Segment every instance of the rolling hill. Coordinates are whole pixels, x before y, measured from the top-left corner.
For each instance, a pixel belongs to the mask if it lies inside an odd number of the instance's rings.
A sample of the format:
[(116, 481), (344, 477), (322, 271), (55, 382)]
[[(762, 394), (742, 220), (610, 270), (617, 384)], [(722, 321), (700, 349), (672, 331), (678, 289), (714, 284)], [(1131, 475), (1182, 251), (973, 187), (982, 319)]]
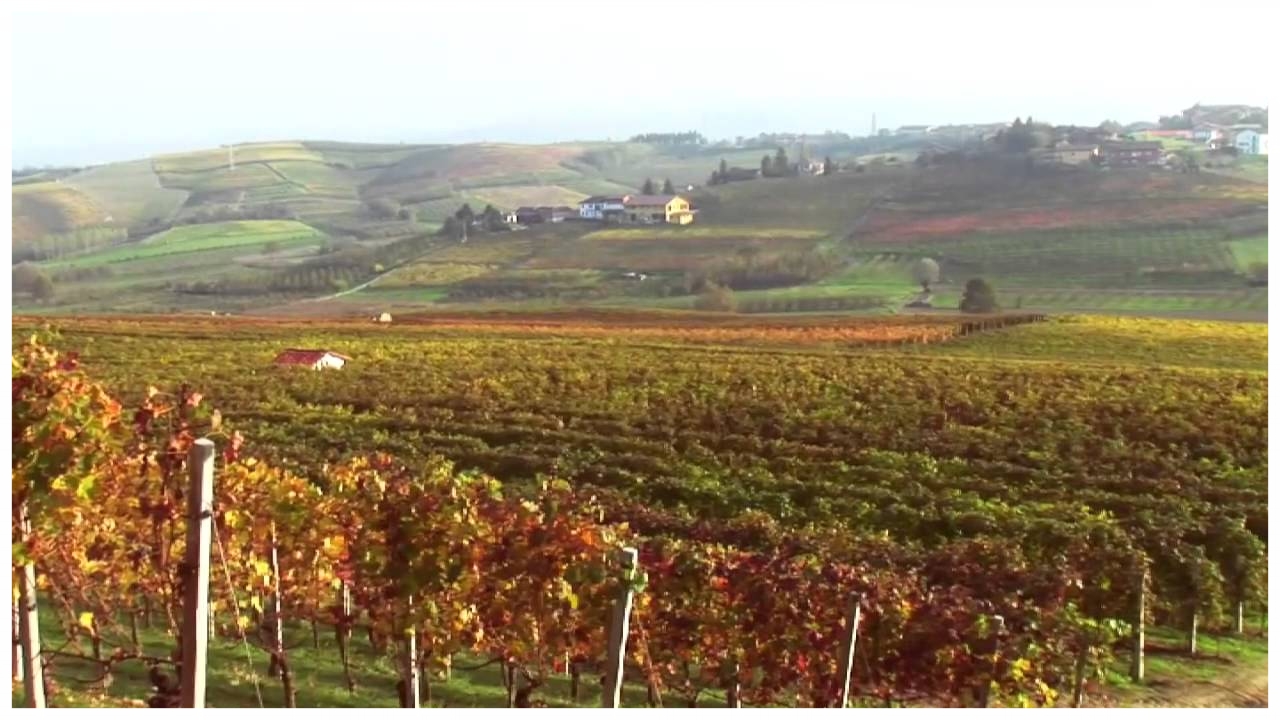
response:
[[(919, 291), (911, 270), (922, 256), (939, 261), (943, 275), (932, 290), (937, 307), (955, 307), (963, 281), (979, 274), (995, 284), (1006, 307), (1266, 319), (1266, 292), (1248, 281), (1267, 260), (1266, 183), (1237, 174), (1149, 169), (1036, 168), (988, 159), (952, 165), (916, 165), (909, 148), (852, 143), (806, 148), (811, 156), (833, 155), (846, 169), (837, 174), (702, 185), (721, 159), (734, 166), (757, 166), (763, 149), (623, 143), (399, 145), (284, 140), (168, 155), (41, 178), (14, 186), (14, 260), (36, 260), (60, 290), (52, 301), (14, 297), (19, 306), (37, 312), (214, 309), (319, 314), (433, 306), (451, 309), (572, 305), (691, 308), (706, 277), (730, 283), (742, 312), (897, 311)], [(699, 212), (693, 227), (607, 230), (576, 221), (504, 233), (477, 233), (463, 247), (431, 239), (434, 229), (465, 202), (474, 208), (572, 204), (588, 194), (634, 192), (645, 178), (699, 186), (690, 195)], [(169, 245), (176, 234), (204, 238), (176, 244), (190, 252), (157, 252), (155, 240)], [(293, 223), (282, 235), (244, 227), (254, 223)], [(199, 280), (210, 293), (186, 293)]]

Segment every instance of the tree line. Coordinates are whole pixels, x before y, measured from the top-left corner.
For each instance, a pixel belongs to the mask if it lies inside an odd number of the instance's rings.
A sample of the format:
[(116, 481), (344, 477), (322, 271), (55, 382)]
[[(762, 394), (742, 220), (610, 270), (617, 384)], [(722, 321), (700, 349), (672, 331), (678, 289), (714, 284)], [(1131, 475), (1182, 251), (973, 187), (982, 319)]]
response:
[(696, 131), (685, 131), (682, 132), (644, 133), (635, 135), (629, 138), (629, 142), (674, 145), (690, 144), (705, 145), (708, 141), (702, 134)]

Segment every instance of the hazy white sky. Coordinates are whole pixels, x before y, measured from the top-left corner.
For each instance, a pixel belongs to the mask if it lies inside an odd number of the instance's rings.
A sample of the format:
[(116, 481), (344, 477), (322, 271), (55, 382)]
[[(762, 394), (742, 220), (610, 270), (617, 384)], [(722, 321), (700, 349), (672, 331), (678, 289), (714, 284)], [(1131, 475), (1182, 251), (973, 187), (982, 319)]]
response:
[[(364, 141), (545, 141), (624, 137), (638, 132), (695, 129), (713, 137), (833, 129), (865, 135), (874, 111), (881, 126), (1011, 119), (1017, 114), (1066, 124), (1153, 119), (1198, 102), (1267, 104), (1269, 23), (1246, 2), (1232, 2), (1219, 13), (1203, 3), (1071, 2), (749, 2), (463, 1), (427, 6), (362, 0), (341, 5), (225, 1), (192, 11), (151, 3), (112, 3), (114, 10), (33, 5), (12, 12), (13, 164), (92, 163), (248, 140), (301, 138)], [(1223, 31), (1200, 31), (1216, 16)]]

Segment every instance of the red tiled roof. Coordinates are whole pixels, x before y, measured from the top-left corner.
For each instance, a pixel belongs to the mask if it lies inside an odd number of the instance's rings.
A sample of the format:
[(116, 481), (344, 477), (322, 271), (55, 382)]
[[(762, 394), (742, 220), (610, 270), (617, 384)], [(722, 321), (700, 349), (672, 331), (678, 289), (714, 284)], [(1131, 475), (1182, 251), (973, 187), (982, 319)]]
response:
[(338, 353), (325, 350), (309, 349), (285, 349), (275, 359), (275, 364), (290, 364), (313, 365), (327, 355), (332, 355), (348, 362), (351, 358)]

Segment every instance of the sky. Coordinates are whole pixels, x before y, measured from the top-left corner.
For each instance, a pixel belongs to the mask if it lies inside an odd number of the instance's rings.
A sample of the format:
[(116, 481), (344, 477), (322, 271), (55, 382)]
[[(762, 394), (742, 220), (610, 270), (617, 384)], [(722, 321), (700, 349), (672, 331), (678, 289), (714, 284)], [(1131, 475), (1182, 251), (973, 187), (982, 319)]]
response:
[(538, 142), (625, 138), (635, 133), (693, 129), (713, 138), (787, 131), (868, 133), (873, 112), (880, 127), (1010, 120), (1019, 115), (1057, 123), (1152, 120), (1199, 102), (1269, 105), (1265, 83), (1255, 71), (1269, 65), (1267, 23), (1247, 12), (1250, 2), (1232, 3), (1233, 16), (1258, 20), (1231, 24), (1230, 32), (1192, 32), (1205, 13), (1204, 3), (1074, 2), (819, 2), (807, 0), (714, 2), (464, 1), (414, 5), (367, 0), (330, 6), (317, 2), (182, 3), (182, 7), (124, 0), (107, 9), (53, 1), (12, 9), (12, 166), (99, 163), (247, 141), (303, 139), (392, 142)]

